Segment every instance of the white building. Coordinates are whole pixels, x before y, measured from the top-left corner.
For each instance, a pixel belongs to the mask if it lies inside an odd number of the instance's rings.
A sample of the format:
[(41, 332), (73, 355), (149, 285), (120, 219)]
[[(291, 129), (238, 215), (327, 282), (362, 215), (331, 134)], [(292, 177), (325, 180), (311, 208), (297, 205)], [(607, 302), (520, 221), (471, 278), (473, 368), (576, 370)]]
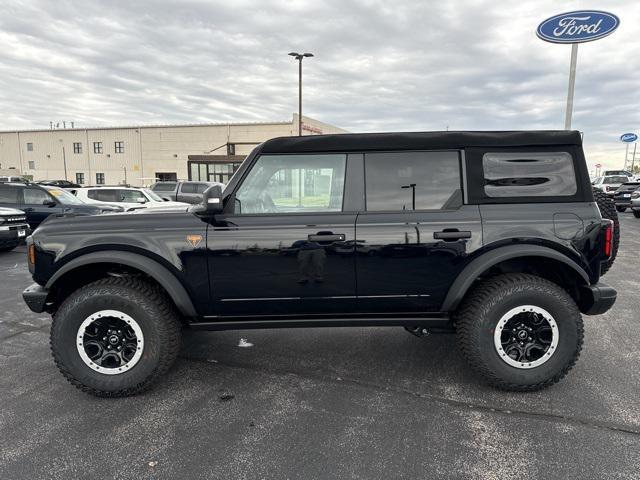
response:
[[(256, 145), (274, 137), (298, 135), (298, 115), (294, 114), (291, 122), (247, 123), (148, 126), (101, 128), (77, 128), (13, 131), (0, 131), (0, 175), (21, 175), (36, 181), (65, 179), (84, 185), (128, 183), (132, 185), (148, 185), (157, 180), (194, 179), (226, 182), (237, 167)], [(340, 128), (303, 116), (302, 131), (303, 135), (346, 132)]]

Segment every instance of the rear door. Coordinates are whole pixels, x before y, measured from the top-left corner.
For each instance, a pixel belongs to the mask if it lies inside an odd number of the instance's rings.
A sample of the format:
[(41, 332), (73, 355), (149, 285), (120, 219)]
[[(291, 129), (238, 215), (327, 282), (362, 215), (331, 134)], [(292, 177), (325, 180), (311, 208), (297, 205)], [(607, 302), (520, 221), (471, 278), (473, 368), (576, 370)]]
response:
[(464, 204), (462, 156), (459, 151), (407, 151), (368, 153), (364, 156), (365, 176), (365, 211), (358, 215), (356, 228), (357, 243), (356, 250), (358, 311), (380, 313), (434, 311), (438, 310), (449, 288), (466, 263), (465, 258), (482, 245), (482, 229), (478, 206)]

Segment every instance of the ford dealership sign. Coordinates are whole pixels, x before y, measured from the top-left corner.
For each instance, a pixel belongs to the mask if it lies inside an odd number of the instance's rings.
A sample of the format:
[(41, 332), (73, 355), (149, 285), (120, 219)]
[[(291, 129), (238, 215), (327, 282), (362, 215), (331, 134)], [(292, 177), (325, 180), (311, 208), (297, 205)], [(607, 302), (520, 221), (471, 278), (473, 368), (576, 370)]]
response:
[(626, 133), (622, 135), (621, 135), (620, 139), (622, 142), (629, 143), (635, 142), (638, 138), (638, 136), (634, 133)]
[(537, 36), (543, 40), (554, 43), (578, 43), (596, 40), (604, 37), (610, 34), (619, 26), (620, 20), (616, 15), (601, 11), (589, 10), (564, 13), (550, 18), (541, 23), (537, 29)]

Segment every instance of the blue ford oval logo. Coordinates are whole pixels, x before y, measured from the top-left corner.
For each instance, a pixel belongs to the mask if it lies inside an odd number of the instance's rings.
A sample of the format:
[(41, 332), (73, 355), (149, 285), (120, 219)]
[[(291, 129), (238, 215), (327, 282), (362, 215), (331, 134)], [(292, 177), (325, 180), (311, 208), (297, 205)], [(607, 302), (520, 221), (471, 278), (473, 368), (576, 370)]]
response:
[(620, 20), (616, 15), (602, 11), (590, 10), (563, 13), (547, 19), (540, 24), (537, 29), (537, 34), (539, 38), (546, 41), (556, 43), (578, 43), (592, 41), (606, 36), (610, 34), (619, 26)]
[(620, 140), (623, 142), (631, 143), (636, 141), (638, 138), (638, 136), (634, 133), (626, 133), (622, 135), (621, 134)]

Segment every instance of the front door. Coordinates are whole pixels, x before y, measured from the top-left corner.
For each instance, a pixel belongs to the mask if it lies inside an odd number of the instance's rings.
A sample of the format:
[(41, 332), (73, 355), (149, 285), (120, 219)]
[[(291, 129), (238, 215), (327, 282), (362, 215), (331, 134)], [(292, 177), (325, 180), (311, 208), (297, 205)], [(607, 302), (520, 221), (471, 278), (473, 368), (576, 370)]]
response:
[(66, 208), (44, 189), (36, 187), (27, 187), (22, 190), (23, 195), (22, 204), (18, 208), (26, 213), (27, 219), (31, 229), (35, 229), (43, 221), (49, 216), (53, 214), (63, 214)]
[(456, 151), (434, 151), (430, 152), (393, 152), (365, 154), (366, 209), (357, 218), (357, 281), (358, 309), (363, 312), (381, 313), (433, 311), (438, 310), (450, 286), (466, 263), (466, 257), (479, 248), (482, 242), (481, 220), (478, 205), (464, 205), (462, 189), (460, 154)]
[(211, 291), (216, 315), (290, 315), (336, 313), (350, 312), (355, 305), (355, 212), (343, 212), (343, 203), (346, 155), (336, 154), (314, 155), (264, 155), (257, 159), (253, 166), (232, 196), (234, 202), (230, 213), (216, 216), (209, 226), (207, 240)]

